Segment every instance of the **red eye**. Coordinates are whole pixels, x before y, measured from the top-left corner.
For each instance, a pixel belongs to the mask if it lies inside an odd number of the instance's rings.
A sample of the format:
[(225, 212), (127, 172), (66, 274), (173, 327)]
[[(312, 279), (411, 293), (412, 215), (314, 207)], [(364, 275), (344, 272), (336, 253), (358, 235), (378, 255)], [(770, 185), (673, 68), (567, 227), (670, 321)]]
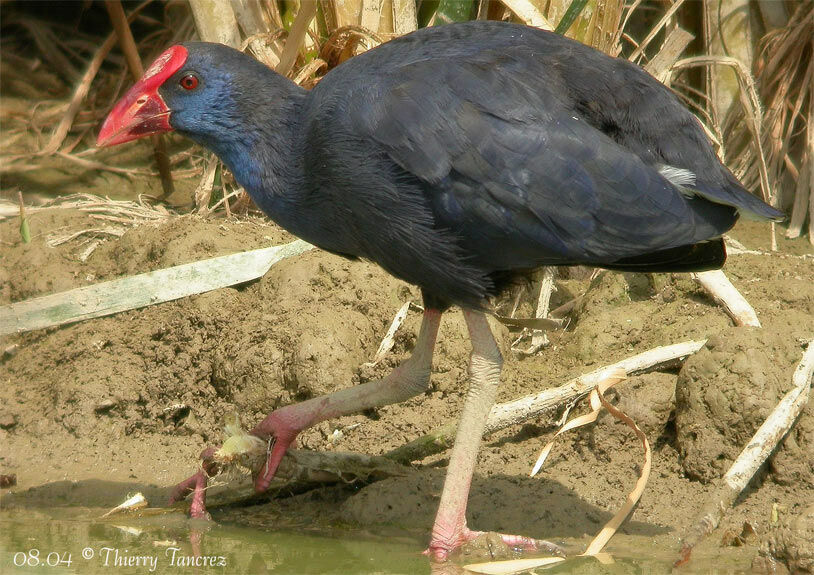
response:
[(180, 86), (186, 90), (191, 90), (195, 89), (198, 85), (198, 77), (192, 74), (184, 76), (180, 81)]

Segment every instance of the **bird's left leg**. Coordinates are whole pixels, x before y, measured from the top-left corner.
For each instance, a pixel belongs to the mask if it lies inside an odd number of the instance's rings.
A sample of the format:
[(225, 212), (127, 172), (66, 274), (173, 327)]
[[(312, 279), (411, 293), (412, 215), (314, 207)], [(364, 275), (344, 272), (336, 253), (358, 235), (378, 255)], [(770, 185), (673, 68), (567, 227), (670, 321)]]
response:
[[(484, 313), (464, 309), (464, 314), (473, 347), (469, 366), (470, 384), (459, 423), (453, 448), (427, 554), (437, 561), (445, 561), (450, 552), (483, 533), (468, 529), (466, 521), (466, 507), (472, 478), (483, 433), (488, 415), (495, 400), (502, 364), (502, 358)], [(507, 545), (528, 549), (549, 549), (558, 554), (558, 548), (550, 543), (520, 536), (500, 535)]]

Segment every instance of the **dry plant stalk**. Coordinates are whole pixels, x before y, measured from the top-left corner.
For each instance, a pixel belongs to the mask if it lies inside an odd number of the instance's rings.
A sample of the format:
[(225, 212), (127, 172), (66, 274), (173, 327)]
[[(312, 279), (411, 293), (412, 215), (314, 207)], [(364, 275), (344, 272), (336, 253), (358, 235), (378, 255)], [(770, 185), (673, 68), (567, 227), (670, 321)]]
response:
[(673, 66), (690, 43), (695, 38), (692, 34), (680, 27), (675, 27), (668, 35), (659, 51), (644, 67), (646, 71), (663, 83), (667, 83)]
[(234, 10), (230, 2), (203, 0), (188, 0), (199, 36), (204, 41), (223, 43), (236, 49), (240, 46), (240, 34)]
[(397, 312), (379, 347), (376, 352), (372, 361), (362, 365), (365, 367), (372, 367), (378, 364), (390, 350), (394, 344), (394, 338), (397, 331), (404, 321), (411, 306), (411, 301), (406, 301)]
[(328, 66), (326, 62), (320, 58), (316, 58), (301, 68), (293, 78), (294, 83), (300, 85), (304, 85), (321, 71), (327, 70)]
[[(114, 166), (110, 166), (101, 162), (91, 160), (71, 154), (60, 151), (56, 151), (54, 155), (58, 156), (66, 160), (88, 169), (93, 170), (107, 171), (121, 175), (131, 180), (135, 176), (151, 176), (156, 174), (150, 170), (131, 168), (122, 168)], [(34, 166), (35, 170), (39, 167)]]
[[(129, 26), (128, 20), (120, 0), (106, 0), (105, 5), (122, 49), (126, 57), (127, 63), (134, 81), (138, 81), (144, 71), (135, 41)], [(153, 145), (155, 158), (161, 180), (164, 196), (170, 196), (174, 191), (174, 186), (172, 178), (169, 159), (163, 138), (159, 135), (154, 135), (150, 138)]]
[(346, 60), (383, 43), (383, 37), (357, 26), (346, 26), (334, 30), (323, 44), (320, 50), (320, 58), (326, 62), (330, 68), (337, 66)]
[(127, 231), (123, 228), (105, 227), (103, 228), (89, 228), (65, 234), (56, 234), (49, 236), (45, 243), (49, 247), (56, 247), (74, 240), (80, 237), (85, 236), (97, 237), (106, 235), (116, 237), (121, 237)]
[(612, 56), (617, 56), (621, 51), (620, 41), (622, 32), (622, 17), (626, 2), (622, 0), (597, 0), (595, 9), (592, 15), (588, 28), (591, 32), (592, 38), (588, 44)]
[[(798, 176), (791, 216), (786, 234), (786, 238), (793, 239), (799, 237), (802, 233), (803, 227), (807, 216), (809, 212), (814, 213), (814, 210), (809, 210), (811, 191), (814, 187), (814, 177), (811, 170), (811, 163), (812, 151), (814, 151), (814, 130), (807, 128), (810, 136), (808, 144), (808, 149), (805, 153), (802, 166)], [(810, 241), (814, 244), (814, 233), (810, 237)], [(809, 115), (814, 118), (814, 113)]]
[(75, 89), (68, 108), (60, 122), (52, 134), (47, 144), (41, 151), (40, 155), (50, 155), (55, 153), (62, 145), (89, 91), (90, 87), (104, 60), (116, 43), (117, 37), (115, 32), (109, 35), (96, 51), (79, 83)]
[(814, 341), (809, 341), (802, 358), (795, 370), (792, 379), (793, 388), (785, 395), (747, 444), (724, 476), (720, 485), (708, 499), (682, 539), (682, 546), (676, 567), (689, 562), (693, 548), (719, 525), (722, 518), (761, 466), (776, 448), (789, 431), (808, 402), (812, 378), (814, 374)]
[[(53, 154), (60, 148), (72, 126), (77, 114), (90, 90), (91, 85), (107, 55), (116, 43), (117, 36), (114, 32), (108, 36), (96, 51), (74, 92), (67, 110), (45, 147), (39, 154), (46, 155)], [(137, 6), (128, 17), (128, 22), (135, 18), (141, 10), (149, 4), (151, 0), (147, 0)]]
[(549, 31), (555, 30), (552, 25), (532, 1), (528, 0), (501, 0), (502, 3), (513, 13), (526, 24)]
[[(588, 394), (597, 384), (605, 378), (610, 370), (622, 369), (631, 375), (646, 373), (655, 370), (680, 365), (686, 357), (696, 352), (705, 344), (705, 340), (699, 341), (691, 340), (672, 345), (657, 347), (573, 379), (563, 385), (508, 402), (497, 404), (491, 410), (484, 431), (486, 435), (515, 424), (520, 423), (571, 403)], [(454, 424), (437, 428), (427, 434), (389, 452), (384, 456), (403, 463), (419, 460), (431, 455), (442, 452), (452, 446), (456, 429)]]
[(738, 241), (724, 235), (726, 242), (727, 256), (749, 255), (753, 255), (773, 257), (783, 259), (814, 260), (814, 253), (796, 255), (787, 253), (779, 253), (755, 249), (748, 249)]
[[(52, 199), (39, 206), (26, 206), (26, 212), (31, 213), (52, 209), (78, 209), (91, 215), (100, 215), (107, 214), (111, 215), (128, 216), (134, 225), (143, 221), (156, 221), (177, 215), (158, 204), (153, 205), (145, 202), (141, 196), (138, 201), (118, 200), (113, 200), (90, 194), (72, 194)], [(17, 204), (10, 202), (0, 202), (0, 220), (17, 215)]]
[(208, 215), (211, 211), (209, 207), (214, 185), (215, 177), (219, 164), (219, 160), (212, 154), (210, 154), (198, 185), (193, 194), (195, 204), (197, 213), (202, 216)]
[(409, 33), (417, 29), (417, 24), (416, 3), (412, 0), (392, 0), (393, 10), (393, 32), (397, 35), (401, 35)]
[(276, 71), (283, 76), (287, 76), (294, 64), (301, 45), (306, 36), (311, 22), (316, 15), (317, 9), (317, 3), (313, 1), (301, 3), (300, 8), (295, 19), (285, 45), (278, 65)]
[(378, 32), (382, 13), (383, 4), (383, 0), (362, 0), (360, 23), (362, 27), (374, 32)]
[[(800, 236), (807, 214), (809, 219), (809, 241), (814, 245), (814, 165), (814, 125), (814, 91), (809, 91), (809, 103), (808, 120), (806, 126), (807, 137), (805, 147), (802, 154), (802, 164), (797, 177), (797, 183), (790, 221), (786, 237), (792, 239)], [(814, 57), (809, 65), (808, 81), (810, 85), (814, 80)]]
[(263, 33), (253, 34), (244, 40), (240, 47), (240, 50), (248, 53), (267, 66), (275, 70), (279, 64), (282, 50), (279, 38), (283, 35), (284, 29), (280, 28), (274, 34)]
[[(545, 266), (542, 271), (543, 275), (539, 282), (539, 289), (534, 319), (543, 321), (547, 319), (549, 315), (551, 295), (556, 291), (556, 287), (554, 283), (556, 272), (556, 268), (552, 266)], [(544, 329), (534, 328), (530, 329), (524, 328), (522, 333), (512, 345), (512, 350), (524, 355), (533, 355), (550, 343)], [(532, 337), (531, 346), (525, 350), (518, 347), (519, 343), (526, 338), (530, 331)], [(518, 299), (515, 303), (514, 309), (509, 321), (523, 321), (513, 317), (519, 302), (520, 291), (518, 292)]]
[(739, 61), (731, 57), (719, 56), (698, 56), (683, 59), (675, 63), (674, 70), (693, 67), (721, 65), (730, 66), (736, 73), (739, 81), (741, 105), (746, 117), (746, 124), (750, 131), (756, 147), (761, 189), (763, 193), (763, 199), (771, 204), (774, 200), (774, 195), (769, 180), (762, 140), (762, 132), (763, 114), (755, 80), (747, 68)]
[[(543, 271), (543, 277), (540, 282), (540, 288), (537, 305), (535, 312), (535, 317), (540, 318), (546, 318), (549, 314), (551, 297), (556, 288), (554, 281), (556, 273), (556, 268), (551, 266), (546, 266)], [(532, 344), (530, 354), (536, 353), (540, 349), (549, 343), (547, 336), (543, 330), (534, 330), (532, 338)]]
[(676, 0), (665, 13), (655, 26), (652, 27), (644, 39), (628, 58), (632, 62), (638, 62), (643, 55), (645, 50), (650, 43), (657, 35), (662, 28), (667, 25), (671, 19), (682, 5), (685, 0)]

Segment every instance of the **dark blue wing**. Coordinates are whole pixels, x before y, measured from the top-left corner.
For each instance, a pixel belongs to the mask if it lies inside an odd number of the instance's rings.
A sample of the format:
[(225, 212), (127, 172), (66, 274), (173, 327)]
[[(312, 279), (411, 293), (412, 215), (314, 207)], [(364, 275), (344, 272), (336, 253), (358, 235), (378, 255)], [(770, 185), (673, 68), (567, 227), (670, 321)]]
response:
[[(774, 211), (743, 190), (718, 160), (697, 121), (667, 89), (635, 65), (605, 55), (559, 35), (505, 23), (474, 22), (420, 30), (385, 44), (337, 66), (314, 89), (308, 98), (306, 147), (308, 200), (320, 203), (320, 221), (309, 222), (311, 235), (338, 252), (371, 258), (390, 272), (452, 302), (472, 304), (494, 291), (493, 281), (501, 272), (549, 264), (591, 264), (622, 269), (692, 269), (694, 255), (681, 261), (684, 247), (719, 236), (732, 226), (742, 205)], [(659, 173), (666, 165), (691, 174), (701, 195), (681, 191)], [(702, 265), (720, 264), (721, 244), (704, 255)]]
[(358, 132), (380, 145), (395, 163), (421, 181), (438, 223), (460, 237), (464, 250), (494, 269), (509, 269), (553, 263), (602, 263), (705, 240), (719, 235), (734, 222), (734, 210), (685, 196), (642, 158), (581, 118), (550, 85), (528, 83), (528, 73), (515, 74), (524, 67), (509, 55), (482, 53), (480, 61), (422, 61), (400, 67), (397, 74), (382, 79), (376, 87), (375, 99), (350, 108), (350, 119)]

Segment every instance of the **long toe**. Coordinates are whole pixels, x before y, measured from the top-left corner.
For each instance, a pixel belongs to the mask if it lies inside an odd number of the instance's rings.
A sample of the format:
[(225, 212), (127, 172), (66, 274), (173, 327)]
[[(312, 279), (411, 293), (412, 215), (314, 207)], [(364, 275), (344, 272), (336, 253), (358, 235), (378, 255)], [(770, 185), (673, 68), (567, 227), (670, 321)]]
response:
[(169, 504), (172, 505), (185, 499), (193, 491), (198, 479), (199, 472), (196, 473), (184, 480), (178, 483), (172, 490), (169, 497)]
[(266, 462), (264, 466), (257, 472), (255, 479), (255, 490), (258, 492), (264, 492), (269, 486), (276, 473), (280, 463), (289, 447), (293, 441), (293, 438), (278, 438), (274, 438), (274, 442)]
[(499, 533), (498, 535), (505, 545), (517, 551), (538, 552), (544, 552), (556, 556), (565, 558), (566, 554), (562, 547), (546, 540), (536, 539), (524, 536), (512, 535)]
[(214, 460), (215, 448), (209, 447), (202, 451), (200, 455), (201, 461), (201, 469), (197, 472), (175, 486), (171, 492), (169, 499), (169, 504), (171, 505), (183, 500), (192, 492), (193, 496), (190, 506), (190, 517), (195, 518), (209, 518), (209, 514), (206, 510), (205, 501), (206, 490), (208, 478), (216, 474), (219, 468), (217, 464)]
[(302, 409), (302, 403), (294, 406), (287, 406), (271, 413), (249, 433), (263, 439), (271, 439), (272, 445), (266, 462), (261, 469), (256, 470), (255, 481), (255, 491), (261, 492), (266, 490), (275, 475), (279, 465), (288, 449), (294, 441), (297, 435), (308, 424), (302, 424), (310, 415), (305, 418), (296, 411)]
[[(425, 553), (432, 559), (440, 562), (447, 561), (452, 554), (461, 551), (471, 555), (482, 555), (491, 559), (507, 556), (513, 553), (527, 552), (534, 553), (546, 553), (559, 557), (566, 558), (566, 553), (560, 546), (548, 541), (524, 536), (490, 532), (476, 531), (464, 527), (459, 533), (452, 537), (434, 539)], [(502, 545), (504, 549), (495, 549)]]
[(189, 514), (191, 518), (200, 519), (209, 519), (210, 517), (206, 509), (206, 497), (205, 497), (208, 478), (206, 471), (202, 469), (178, 484), (173, 489), (169, 498), (169, 504), (172, 505), (185, 499), (192, 492)]

